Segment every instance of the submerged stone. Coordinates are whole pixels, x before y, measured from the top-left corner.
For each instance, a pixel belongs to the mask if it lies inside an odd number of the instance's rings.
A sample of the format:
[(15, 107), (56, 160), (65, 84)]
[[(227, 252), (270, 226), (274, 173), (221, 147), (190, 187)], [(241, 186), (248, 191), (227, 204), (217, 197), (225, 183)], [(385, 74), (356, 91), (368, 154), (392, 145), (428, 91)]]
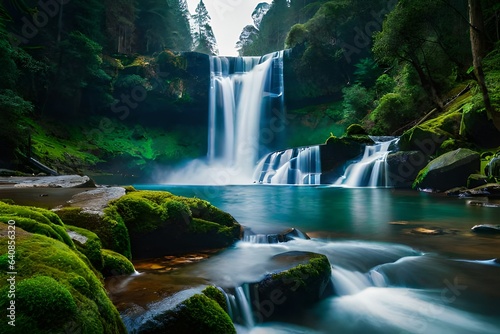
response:
[(472, 231), (477, 233), (494, 234), (500, 234), (500, 225), (484, 224), (479, 224), (481, 225), (476, 225), (471, 228)]

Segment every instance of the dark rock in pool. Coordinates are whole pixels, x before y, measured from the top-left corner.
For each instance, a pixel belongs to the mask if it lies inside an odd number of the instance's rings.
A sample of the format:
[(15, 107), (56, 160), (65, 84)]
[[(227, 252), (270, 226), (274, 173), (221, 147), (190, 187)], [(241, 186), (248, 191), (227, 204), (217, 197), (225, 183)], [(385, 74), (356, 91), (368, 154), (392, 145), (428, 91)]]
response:
[(332, 295), (334, 290), (331, 278), (331, 267), (330, 263), (325, 255), (308, 252), (302, 252), (294, 251), (276, 255), (271, 260), (269, 265), (274, 267), (273, 273), (265, 276), (260, 282), (256, 283), (250, 284), (250, 292), (252, 301), (253, 313), (256, 321), (258, 322), (279, 320), (284, 315), (289, 315), (304, 309), (324, 298)]
[(471, 228), (472, 231), (477, 233), (494, 234), (500, 234), (500, 225), (482, 224), (478, 225), (476, 225)]

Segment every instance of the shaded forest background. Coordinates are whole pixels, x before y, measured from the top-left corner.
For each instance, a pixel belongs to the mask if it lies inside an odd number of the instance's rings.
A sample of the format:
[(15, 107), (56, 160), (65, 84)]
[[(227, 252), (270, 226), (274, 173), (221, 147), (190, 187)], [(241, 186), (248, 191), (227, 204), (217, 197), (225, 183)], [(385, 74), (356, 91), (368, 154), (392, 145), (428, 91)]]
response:
[[(23, 169), (27, 157), (31, 155), (63, 172), (80, 172), (90, 169), (106, 170), (114, 173), (140, 171), (152, 164), (168, 164), (203, 155), (206, 147), (208, 56), (219, 53), (208, 15), (202, 0), (193, 16), (189, 14), (185, 0), (106, 0), (102, 1), (90, 0), (6, 0), (0, 6), (0, 62), (3, 66), (0, 84), (0, 168)], [(460, 108), (461, 122), (473, 119), (474, 126), (461, 126), (455, 139), (487, 147), (500, 146), (495, 138), (486, 139), (484, 134), (497, 135), (500, 101), (500, 4), (493, 0), (408, 0), (392, 1), (334, 0), (274, 0), (270, 5), (260, 4), (254, 13), (255, 25), (245, 27), (236, 44), (242, 56), (261, 55), (286, 48), (291, 50), (285, 62), (285, 95), (292, 132), (287, 144), (293, 146), (321, 143), (331, 133), (339, 135), (352, 123), (359, 123), (370, 133), (379, 135), (400, 134), (432, 111), (437, 116), (449, 107), (448, 103), (460, 92), (467, 91), (468, 99)]]

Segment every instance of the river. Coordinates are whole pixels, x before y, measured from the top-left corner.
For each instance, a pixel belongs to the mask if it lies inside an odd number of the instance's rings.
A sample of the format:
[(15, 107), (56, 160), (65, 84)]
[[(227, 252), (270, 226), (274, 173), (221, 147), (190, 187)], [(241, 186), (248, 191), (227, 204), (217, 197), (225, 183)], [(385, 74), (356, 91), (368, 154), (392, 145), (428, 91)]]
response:
[[(268, 186), (264, 185), (220, 186), (136, 185), (137, 189), (166, 190), (178, 195), (205, 199), (231, 214), (252, 233), (275, 233), (293, 227), (301, 230), (311, 236), (311, 240), (297, 240), (280, 244), (258, 244), (242, 241), (230, 248), (215, 254), (203, 253), (190, 255), (182, 259), (171, 257), (135, 262), (136, 267), (142, 274), (106, 283), (112, 298), (122, 313), (135, 307), (152, 310), (184, 290), (210, 284), (227, 287), (258, 280), (266, 271), (266, 262), (274, 255), (288, 251), (308, 251), (325, 254), (332, 264), (332, 280), (337, 294), (324, 300), (302, 314), (285, 319), (278, 323), (255, 324), (241, 316), (234, 316), (239, 333), (494, 333), (500, 332), (500, 311), (497, 306), (499, 301), (500, 266), (493, 261), (499, 254), (500, 236), (475, 234), (469, 229), (476, 224), (498, 224), (498, 208), (470, 205), (470, 200), (412, 191), (387, 189), (347, 188), (323, 186)], [(131, 329), (131, 316), (125, 316), (125, 322)]]

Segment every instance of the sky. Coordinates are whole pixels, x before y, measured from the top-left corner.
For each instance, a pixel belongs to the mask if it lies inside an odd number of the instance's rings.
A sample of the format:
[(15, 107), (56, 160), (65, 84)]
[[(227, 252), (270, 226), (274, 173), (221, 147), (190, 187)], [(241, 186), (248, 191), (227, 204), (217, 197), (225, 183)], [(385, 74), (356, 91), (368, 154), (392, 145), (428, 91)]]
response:
[[(254, 23), (253, 22), (251, 15), (258, 3), (265, 2), (271, 3), (271, 0), (203, 0), (211, 18), (211, 24), (219, 49), (219, 55), (224, 56), (230, 56), (237, 55), (237, 51), (235, 47), (237, 41), (244, 26)], [(187, 0), (190, 12), (193, 14), (200, 0)]]

